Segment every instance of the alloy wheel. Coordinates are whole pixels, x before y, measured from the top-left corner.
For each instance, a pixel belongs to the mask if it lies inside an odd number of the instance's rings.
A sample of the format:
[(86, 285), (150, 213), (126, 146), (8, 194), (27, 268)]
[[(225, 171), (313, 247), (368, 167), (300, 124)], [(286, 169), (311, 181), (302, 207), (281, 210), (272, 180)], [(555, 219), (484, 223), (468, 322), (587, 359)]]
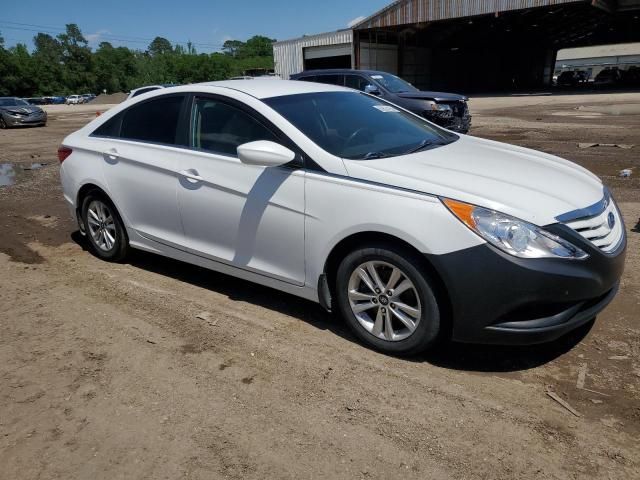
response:
[(92, 200), (87, 209), (87, 227), (92, 238), (97, 247), (104, 252), (108, 252), (112, 250), (116, 244), (117, 233), (115, 221), (112, 213), (108, 205), (99, 200)]
[(416, 287), (406, 274), (398, 267), (387, 262), (379, 261), (368, 261), (358, 266), (351, 274), (348, 285), (348, 298), (351, 309), (359, 324), (368, 332), (378, 338), (388, 341), (400, 341), (406, 339), (414, 333), (420, 321), (422, 314), (421, 304)]

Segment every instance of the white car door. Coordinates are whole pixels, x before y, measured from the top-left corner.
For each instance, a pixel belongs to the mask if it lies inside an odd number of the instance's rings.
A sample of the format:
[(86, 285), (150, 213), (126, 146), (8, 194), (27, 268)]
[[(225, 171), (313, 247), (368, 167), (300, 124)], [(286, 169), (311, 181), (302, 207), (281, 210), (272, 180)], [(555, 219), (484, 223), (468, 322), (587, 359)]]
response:
[(92, 135), (99, 143), (104, 175), (109, 191), (129, 226), (145, 237), (158, 242), (181, 243), (184, 237), (176, 197), (176, 167), (183, 151), (177, 144), (186, 145), (186, 132), (180, 132), (178, 125), (187, 95), (170, 95), (144, 101), (125, 110), (107, 122)]
[(303, 285), (305, 278), (304, 243), (304, 170), (290, 166), (266, 167), (243, 164), (237, 157), (237, 146), (260, 139), (283, 143), (265, 119), (237, 101), (218, 96), (195, 95), (192, 99), (190, 118), (189, 150), (184, 152), (178, 169), (179, 181), (177, 196), (185, 235), (185, 246), (193, 253), (297, 285)]

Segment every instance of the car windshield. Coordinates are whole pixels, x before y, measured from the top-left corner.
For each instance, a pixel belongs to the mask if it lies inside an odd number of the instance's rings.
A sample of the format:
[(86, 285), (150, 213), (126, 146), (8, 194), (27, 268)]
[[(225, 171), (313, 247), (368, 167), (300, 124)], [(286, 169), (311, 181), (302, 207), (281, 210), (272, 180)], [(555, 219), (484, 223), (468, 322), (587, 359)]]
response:
[(353, 92), (321, 92), (283, 96), (270, 98), (264, 101), (314, 142), (329, 153), (342, 158), (363, 160), (401, 155), (414, 152), (422, 149), (433, 148), (453, 142), (460, 137), (420, 118), (369, 95)]
[(370, 74), (371, 78), (373, 79), (389, 91), (393, 93), (397, 93), (414, 92), (419, 91), (415, 87), (398, 77), (391, 74), (380, 72), (381, 73)]
[(29, 103), (24, 100), (17, 98), (10, 97), (6, 97), (4, 98), (0, 98), (0, 107), (6, 107), (25, 106), (29, 106)]

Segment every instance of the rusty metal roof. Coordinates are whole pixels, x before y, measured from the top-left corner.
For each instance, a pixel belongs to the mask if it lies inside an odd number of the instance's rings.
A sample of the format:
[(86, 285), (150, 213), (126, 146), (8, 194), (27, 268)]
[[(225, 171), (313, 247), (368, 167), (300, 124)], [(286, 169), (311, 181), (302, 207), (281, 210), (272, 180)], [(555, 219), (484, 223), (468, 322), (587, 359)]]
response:
[(490, 14), (509, 11), (575, 3), (585, 3), (589, 0), (398, 0), (354, 26), (354, 30), (360, 30), (379, 27), (386, 27), (420, 23)]

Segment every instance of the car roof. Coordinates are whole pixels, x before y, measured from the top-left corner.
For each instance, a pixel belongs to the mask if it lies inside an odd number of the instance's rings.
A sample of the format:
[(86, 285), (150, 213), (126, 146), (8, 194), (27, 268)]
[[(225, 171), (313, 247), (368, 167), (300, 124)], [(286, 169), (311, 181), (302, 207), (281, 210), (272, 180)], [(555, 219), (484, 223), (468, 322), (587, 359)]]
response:
[[(131, 91), (133, 92), (144, 89), (153, 88), (157, 89), (166, 88), (168, 88), (162, 85), (147, 85), (145, 86), (139, 87), (132, 90)], [(174, 85), (169, 85), (172, 86)]]
[(388, 72), (372, 70), (368, 70), (350, 69), (342, 68), (344, 69), (326, 69), (306, 70), (300, 73), (291, 76), (294, 77), (301, 75), (312, 75), (327, 74), (355, 74), (360, 73), (369, 75), (382, 74), (388, 74), (393, 75)]
[[(323, 84), (290, 80), (279, 80), (255, 78), (253, 81), (239, 80), (231, 80), (196, 84), (195, 87), (219, 87), (232, 89), (252, 96), (259, 99), (290, 95), (309, 93), (330, 92), (353, 92), (353, 90), (342, 87), (327, 84)], [(194, 85), (189, 86), (192, 90)], [(176, 88), (184, 88), (188, 86)]]

